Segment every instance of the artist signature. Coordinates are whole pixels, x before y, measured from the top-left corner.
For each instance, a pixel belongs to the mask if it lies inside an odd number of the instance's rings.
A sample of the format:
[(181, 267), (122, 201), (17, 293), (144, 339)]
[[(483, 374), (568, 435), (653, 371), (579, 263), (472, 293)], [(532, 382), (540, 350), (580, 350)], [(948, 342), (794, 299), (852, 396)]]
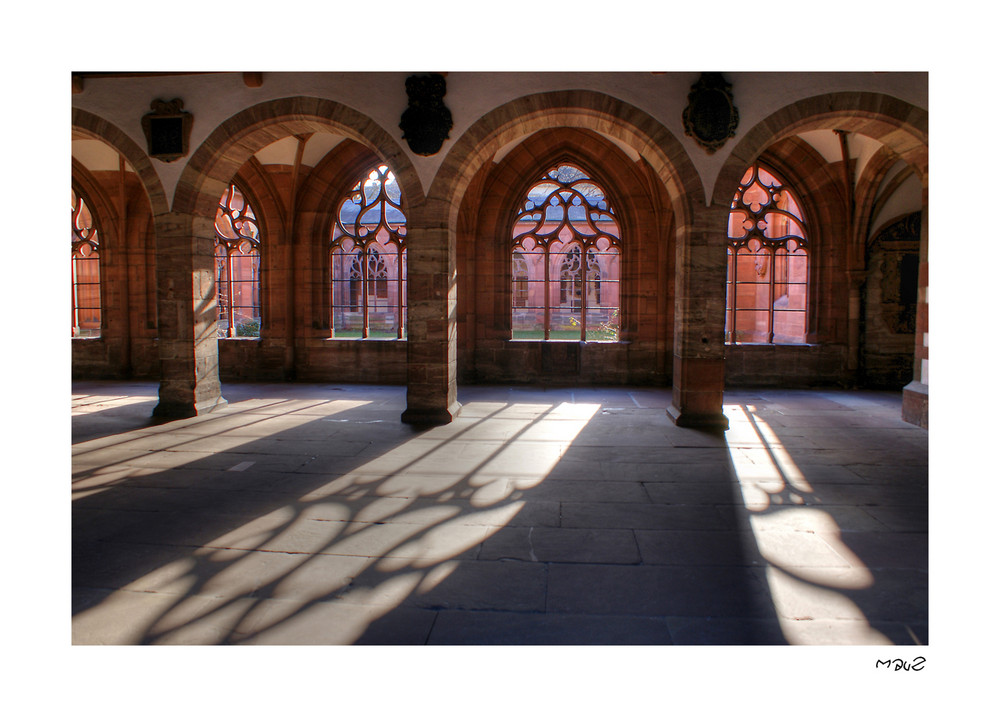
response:
[(899, 658), (883, 660), (876, 660), (875, 665), (876, 669), (885, 670), (896, 672), (901, 671), (920, 671), (924, 669), (926, 660), (923, 656), (919, 656), (910, 661), (903, 660)]

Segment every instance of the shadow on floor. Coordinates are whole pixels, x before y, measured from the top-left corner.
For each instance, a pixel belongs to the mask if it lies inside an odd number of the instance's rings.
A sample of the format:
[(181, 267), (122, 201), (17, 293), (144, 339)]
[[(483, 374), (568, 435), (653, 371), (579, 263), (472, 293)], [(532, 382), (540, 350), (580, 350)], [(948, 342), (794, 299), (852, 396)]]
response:
[[(417, 433), (398, 421), (406, 397), (402, 388), (240, 385), (226, 388), (229, 407), (205, 416), (111, 434), (89, 428), (102, 414), (79, 415), (81, 441), (74, 434), (73, 575), (74, 642), (221, 644), (781, 644), (786, 641), (771, 593), (768, 561), (762, 558), (725, 438), (672, 427), (662, 410), (667, 392), (589, 389), (541, 391), (478, 387), (462, 391), (463, 412), (451, 425)], [(139, 411), (135, 404), (102, 412), (124, 424)], [(865, 612), (890, 609), (883, 594)]]

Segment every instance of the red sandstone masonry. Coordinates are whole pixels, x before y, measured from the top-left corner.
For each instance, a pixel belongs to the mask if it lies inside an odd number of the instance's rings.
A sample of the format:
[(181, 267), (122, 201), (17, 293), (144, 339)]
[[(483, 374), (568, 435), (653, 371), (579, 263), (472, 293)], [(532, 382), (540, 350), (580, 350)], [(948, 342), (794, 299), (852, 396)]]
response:
[[(605, 187), (623, 229), (622, 334), (636, 345), (655, 345), (660, 322), (648, 313), (657, 311), (655, 302), (650, 309), (642, 305), (641, 294), (658, 295), (656, 262), (639, 261), (645, 255), (657, 256), (669, 239), (662, 229), (670, 225), (655, 213), (656, 202), (645, 191), (650, 185), (643, 173), (645, 165), (637, 166), (600, 136), (575, 127), (541, 131), (526, 140), (489, 173), (479, 194), (485, 197), (478, 206), (466, 198), (459, 219), (460, 225), (479, 225), (479, 229), (458, 236), (459, 265), (469, 267), (469, 271), (459, 277), (459, 351), (464, 379), (478, 376), (485, 380), (561, 380), (561, 376), (542, 373), (542, 346), (536, 342), (510, 342), (510, 220), (525, 191), (551, 165), (564, 160), (575, 161)], [(587, 352), (592, 355), (588, 371), (605, 383), (627, 383), (631, 375), (643, 373), (642, 367), (629, 365), (629, 352), (606, 345), (587, 346)], [(665, 358), (646, 365), (660, 365), (661, 372), (648, 380), (669, 381), (669, 371), (662, 372)], [(502, 366), (517, 366), (518, 376), (496, 371), (497, 362)], [(517, 358), (505, 359), (505, 353)]]
[[(481, 229), (489, 216), (502, 226), (505, 210), (540, 160), (525, 148), (543, 149), (541, 139), (530, 138), (509, 156), (509, 172), (492, 167), (493, 154), (509, 141), (557, 126), (566, 143), (591, 149), (594, 167), (609, 173), (604, 182), (622, 191), (614, 200), (622, 207), (628, 264), (638, 266), (622, 299), (629, 345), (585, 348), (599, 352), (585, 364), (588, 380), (631, 381), (638, 377), (667, 379), (674, 373), (676, 406), (695, 415), (707, 415), (721, 398), (721, 378), (698, 362), (722, 358), (721, 314), (724, 303), (724, 214), (740, 176), (752, 159), (795, 129), (823, 127), (860, 130), (891, 144), (927, 181), (927, 114), (890, 97), (846, 92), (801, 100), (758, 123), (732, 150), (714, 187), (715, 207), (704, 212), (704, 190), (681, 142), (648, 115), (611, 97), (588, 91), (565, 91), (521, 98), (487, 113), (452, 144), (425, 202), (421, 183), (400, 143), (374, 122), (351, 109), (322, 98), (288, 98), (249, 107), (214, 130), (187, 163), (173, 199), (174, 218), (151, 161), (125, 134), (101, 119), (75, 109), (74, 126), (115, 146), (136, 168), (149, 208), (138, 213), (157, 217), (157, 290), (151, 281), (154, 262), (134, 268), (133, 259), (150, 254), (153, 224), (129, 226), (126, 254), (117, 239), (108, 243), (108, 272), (124, 271), (129, 284), (127, 317), (117, 308), (123, 288), (110, 288), (108, 334), (103, 344), (74, 342), (74, 354), (90, 351), (88, 362), (120, 363), (124, 354), (122, 332), (131, 332), (132, 356), (148, 359), (158, 320), (162, 355), (172, 368), (164, 374), (163, 390), (194, 394), (194, 402), (212, 398), (216, 362), (241, 375), (271, 376), (279, 367), (292, 368), (280, 355), (282, 343), (290, 343), (300, 375), (333, 380), (362, 375), (356, 364), (378, 362), (380, 378), (408, 375), (413, 406), (435, 410), (453, 405), (458, 363), (504, 368), (498, 376), (541, 370), (541, 352), (507, 342), (509, 258), (488, 243), (505, 238)], [(326, 243), (336, 199), (333, 184), (351, 182), (362, 160), (387, 160), (399, 177), (418, 248), (411, 256), (411, 342), (380, 345), (326, 341), (329, 331)], [(260, 340), (224, 346), (216, 355), (204, 333), (211, 321), (207, 222), (224, 187), (236, 175), (246, 183), (265, 230), (265, 336)], [(808, 152), (793, 141), (772, 149), (798, 169), (806, 194), (829, 196), (814, 206), (821, 276), (814, 283), (815, 337), (830, 346), (783, 359), (796, 376), (818, 371), (837, 373), (848, 331), (845, 272), (856, 265), (858, 219), (837, 213), (833, 178), (809, 169)], [(253, 152), (276, 139), (316, 131), (335, 131), (353, 138), (340, 146), (296, 188), (295, 234), (285, 237), (289, 177), (255, 165)], [(643, 156), (639, 166), (622, 160), (607, 141), (589, 141), (596, 130), (634, 146)], [(190, 230), (169, 225), (177, 215), (191, 217)], [(745, 376), (761, 368), (744, 356)], [(635, 261), (639, 248), (656, 262)], [(114, 202), (108, 199), (103, 216), (112, 216)], [(921, 341), (916, 348), (917, 358), (927, 356)]]

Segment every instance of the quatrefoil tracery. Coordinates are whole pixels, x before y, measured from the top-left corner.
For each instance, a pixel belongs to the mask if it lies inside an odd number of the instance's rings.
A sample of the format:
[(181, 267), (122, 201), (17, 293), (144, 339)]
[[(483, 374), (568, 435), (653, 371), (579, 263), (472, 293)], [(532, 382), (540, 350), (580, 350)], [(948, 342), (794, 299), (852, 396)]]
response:
[(513, 245), (530, 251), (533, 245), (546, 247), (571, 237), (586, 247), (596, 247), (603, 251), (611, 247), (619, 248), (620, 244), (616, 219), (602, 189), (579, 169), (569, 165), (561, 165), (547, 172), (542, 179), (529, 189), (523, 208), (516, 217), (515, 226), (527, 225), (526, 229), (517, 231), (513, 239)]
[(783, 248), (793, 251), (800, 247), (806, 248), (808, 244), (803, 221), (797, 213), (797, 205), (794, 199), (775, 177), (755, 164), (746, 173), (731, 203), (730, 236), (730, 246), (737, 250), (745, 248), (755, 253), (765, 247), (771, 250)]

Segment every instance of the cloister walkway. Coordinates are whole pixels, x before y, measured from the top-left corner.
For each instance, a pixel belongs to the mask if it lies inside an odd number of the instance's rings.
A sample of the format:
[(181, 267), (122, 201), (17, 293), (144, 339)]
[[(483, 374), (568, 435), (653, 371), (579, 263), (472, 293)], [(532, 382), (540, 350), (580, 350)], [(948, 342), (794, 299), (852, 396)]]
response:
[(670, 390), (646, 388), (461, 387), (462, 412), (452, 424), (421, 431), (400, 422), (406, 395), (403, 387), (301, 384), (225, 384), (228, 407), (194, 418), (156, 424), (150, 417), (158, 396), (156, 383), (87, 381), (73, 383), (72, 534), (72, 639), (74, 644), (898, 644), (928, 643), (928, 433), (901, 421), (899, 394), (861, 391), (740, 390), (725, 394), (731, 429), (723, 434), (677, 428), (666, 415)]

